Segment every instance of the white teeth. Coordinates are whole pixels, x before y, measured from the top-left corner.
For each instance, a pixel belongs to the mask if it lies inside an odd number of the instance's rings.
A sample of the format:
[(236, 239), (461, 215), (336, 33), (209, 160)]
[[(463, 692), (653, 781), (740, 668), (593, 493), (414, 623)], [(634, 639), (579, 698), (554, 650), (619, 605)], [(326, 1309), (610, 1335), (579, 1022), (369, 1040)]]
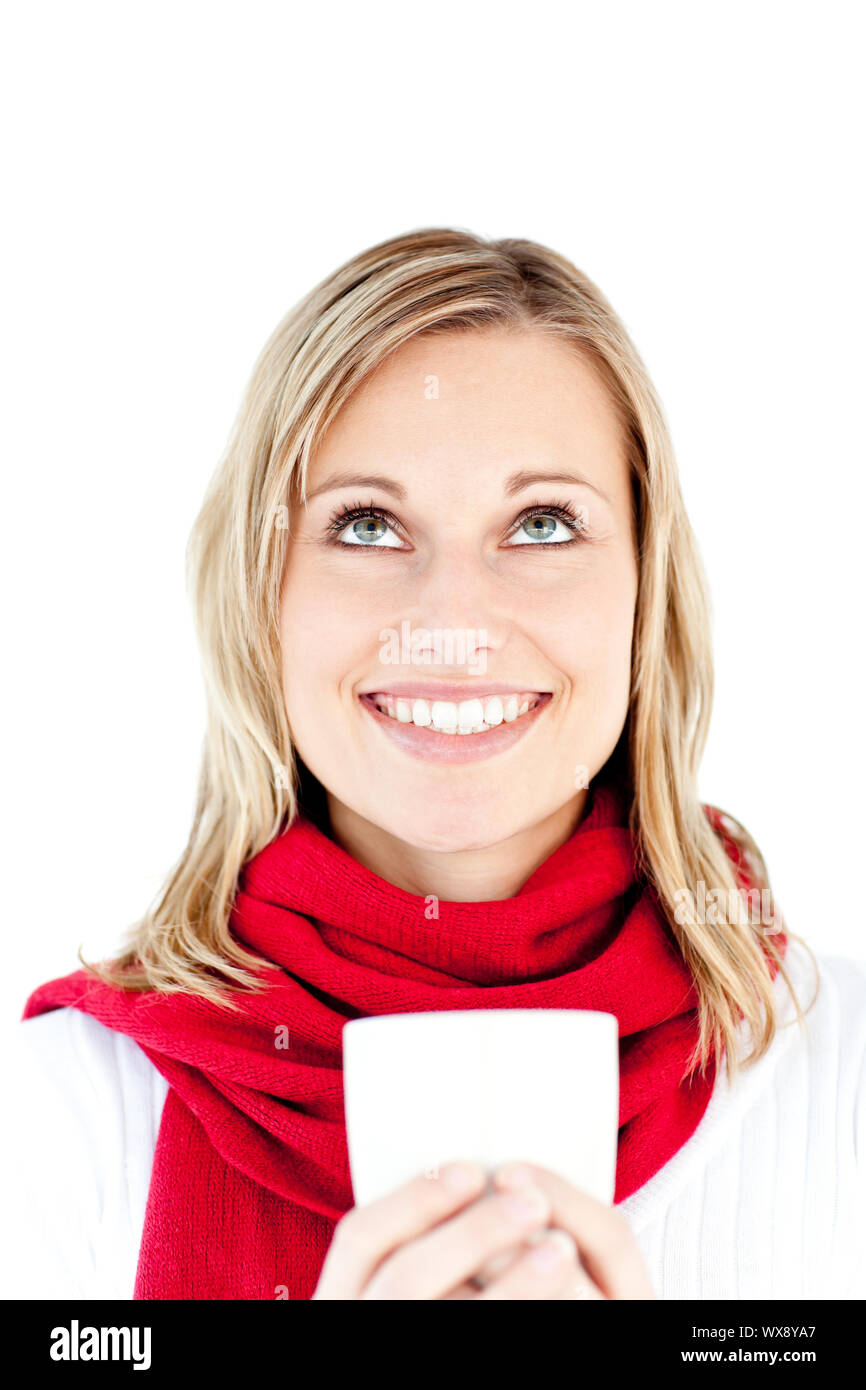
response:
[(470, 733), (484, 722), (484, 709), (480, 699), (473, 699), (461, 702), (457, 708), (458, 718), (458, 728), (460, 733)]
[(502, 701), (497, 695), (488, 699), (484, 707), (484, 721), (488, 727), (494, 727), (503, 722), (504, 714)]
[(539, 701), (537, 696), (517, 693), (505, 696), (476, 697), (461, 702), (399, 698), (384, 693), (376, 695), (376, 707), (381, 713), (404, 724), (412, 723), (419, 728), (429, 728), (444, 734), (468, 735), (485, 733), (504, 722), (511, 722), (535, 708)]
[(442, 733), (456, 733), (459, 715), (457, 705), (452, 702), (444, 701), (434, 701), (431, 710), (431, 723), (433, 728)]

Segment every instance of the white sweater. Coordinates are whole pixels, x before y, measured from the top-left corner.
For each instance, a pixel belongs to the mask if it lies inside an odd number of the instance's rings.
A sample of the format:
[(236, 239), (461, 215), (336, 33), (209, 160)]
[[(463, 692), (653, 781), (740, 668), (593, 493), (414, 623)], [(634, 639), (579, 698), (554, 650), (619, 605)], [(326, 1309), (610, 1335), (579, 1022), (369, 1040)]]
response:
[[(717, 1081), (708, 1107), (694, 1135), (658, 1173), (620, 1206), (633, 1227), (658, 1298), (861, 1299), (866, 1292), (866, 964), (819, 955), (820, 990), (802, 1031), (780, 978), (776, 983), (787, 1025), (780, 1029), (768, 1054), (730, 1087), (724, 1075)], [(12, 1050), (12, 1172), (3, 1184), (6, 1298), (130, 1299), (132, 1294), (149, 1184), (166, 1083), (135, 1043), (74, 1009), (65, 1008), (7, 1027), (7, 1057)], [(813, 997), (815, 980), (810, 961), (797, 942), (790, 942), (788, 965), (804, 1009)]]

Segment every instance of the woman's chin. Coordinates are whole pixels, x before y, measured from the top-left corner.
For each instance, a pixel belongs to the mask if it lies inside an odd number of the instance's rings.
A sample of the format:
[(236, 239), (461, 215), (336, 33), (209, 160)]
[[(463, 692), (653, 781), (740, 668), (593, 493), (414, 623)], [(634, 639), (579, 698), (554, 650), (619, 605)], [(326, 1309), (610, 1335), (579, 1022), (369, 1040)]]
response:
[(513, 817), (506, 819), (496, 815), (485, 815), (474, 808), (470, 811), (456, 807), (451, 809), (436, 807), (432, 816), (425, 807), (425, 814), (398, 816), (384, 826), (394, 837), (413, 849), (424, 852), (447, 854), (456, 854), (483, 850), (507, 840), (525, 826), (523, 821)]

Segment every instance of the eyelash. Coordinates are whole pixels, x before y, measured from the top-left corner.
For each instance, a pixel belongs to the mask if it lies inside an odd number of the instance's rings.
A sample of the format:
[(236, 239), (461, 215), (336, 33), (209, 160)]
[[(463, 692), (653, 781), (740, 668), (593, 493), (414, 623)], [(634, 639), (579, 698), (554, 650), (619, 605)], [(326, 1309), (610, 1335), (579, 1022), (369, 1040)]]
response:
[(348, 549), (371, 549), (384, 547), (353, 546), (339, 540), (340, 535), (350, 523), (372, 516), (381, 520), (400, 534), (399, 522), (392, 514), (370, 502), (367, 506), (358, 504), (341, 508), (333, 513), (326, 528), (326, 537), (330, 543), (344, 546)]
[(580, 542), (586, 538), (587, 530), (582, 517), (567, 500), (542, 506), (533, 505), (524, 509), (515, 520), (506, 536), (509, 540), (526, 520), (534, 516), (550, 516), (561, 521), (572, 534), (570, 541), (550, 542), (540, 542), (538, 546), (547, 545), (561, 548)]
[[(580, 542), (586, 538), (586, 525), (569, 502), (563, 501), (541, 506), (536, 505), (525, 508), (513, 522), (504, 539), (510, 539), (529, 518), (535, 516), (550, 516), (562, 522), (572, 534), (569, 541), (543, 542), (514, 548), (525, 549), (546, 547), (563, 548)], [(340, 508), (332, 514), (326, 528), (326, 539), (328, 543), (352, 550), (369, 549), (398, 549), (395, 547), (351, 545), (338, 539), (348, 525), (371, 516), (384, 522), (400, 536), (401, 532), (400, 524), (393, 514), (371, 502), (369, 505), (357, 504)]]

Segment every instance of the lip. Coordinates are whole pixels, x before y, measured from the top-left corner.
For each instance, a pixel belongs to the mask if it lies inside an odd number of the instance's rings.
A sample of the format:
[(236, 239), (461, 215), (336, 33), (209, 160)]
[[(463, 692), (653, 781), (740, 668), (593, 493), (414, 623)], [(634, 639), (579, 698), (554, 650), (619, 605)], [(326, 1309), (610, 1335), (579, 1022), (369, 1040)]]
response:
[(476, 694), (508, 694), (528, 687), (502, 684), (447, 685), (443, 683), (398, 682), (367, 692), (358, 692), (359, 704), (397, 747), (418, 760), (437, 763), (464, 763), (487, 759), (511, 748), (525, 736), (552, 701), (551, 692), (537, 692), (541, 698), (534, 708), (510, 723), (503, 723), (483, 733), (464, 736), (445, 734), (398, 721), (380, 713), (370, 697), (375, 693), (388, 693), (407, 698), (455, 700), (471, 698)]
[[(409, 680), (381, 683), (366, 690), (357, 692), (361, 696), (377, 693), (390, 694), (402, 698), (414, 698), (430, 700), (458, 701), (470, 699), (482, 695), (505, 695), (533, 689), (522, 681), (515, 684), (506, 684), (499, 682), (488, 682), (477, 680), (454, 683), (430, 681), (426, 682)], [(536, 691), (540, 696), (549, 695), (548, 691)]]

